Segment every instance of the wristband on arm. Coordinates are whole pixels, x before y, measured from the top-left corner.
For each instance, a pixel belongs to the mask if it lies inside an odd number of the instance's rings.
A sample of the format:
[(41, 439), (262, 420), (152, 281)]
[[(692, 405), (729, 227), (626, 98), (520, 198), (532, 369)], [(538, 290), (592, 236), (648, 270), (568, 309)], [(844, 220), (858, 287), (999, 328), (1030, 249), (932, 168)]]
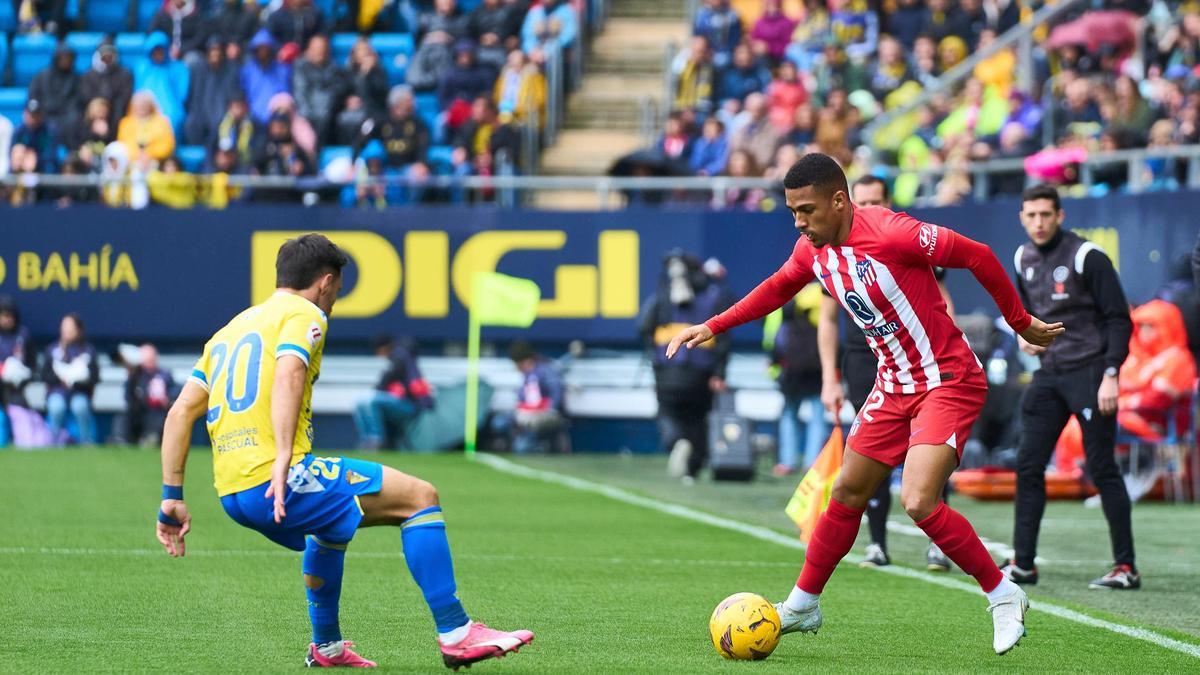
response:
[(162, 499), (165, 500), (169, 499), (176, 500), (183, 500), (183, 485), (174, 485), (162, 484)]
[(160, 509), (157, 518), (158, 522), (171, 526), (180, 527), (182, 523), (168, 515)]

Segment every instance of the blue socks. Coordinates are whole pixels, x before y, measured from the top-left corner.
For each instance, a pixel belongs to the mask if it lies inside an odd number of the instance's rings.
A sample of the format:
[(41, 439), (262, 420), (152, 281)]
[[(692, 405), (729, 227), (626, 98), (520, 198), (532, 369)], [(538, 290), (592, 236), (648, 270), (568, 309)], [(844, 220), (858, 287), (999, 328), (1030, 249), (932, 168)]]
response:
[(346, 545), (321, 540), (310, 535), (306, 540), (302, 569), (305, 579), (310, 617), (313, 630), (313, 643), (320, 645), (331, 642), (340, 641), (342, 637), (338, 620), (339, 600), (342, 583)]
[(442, 511), (439, 506), (433, 506), (415, 513), (402, 525), (401, 534), (406, 562), (415, 581), (421, 589), (434, 618), (439, 633), (447, 633), (467, 624), (469, 620), (457, 596), (453, 567)]

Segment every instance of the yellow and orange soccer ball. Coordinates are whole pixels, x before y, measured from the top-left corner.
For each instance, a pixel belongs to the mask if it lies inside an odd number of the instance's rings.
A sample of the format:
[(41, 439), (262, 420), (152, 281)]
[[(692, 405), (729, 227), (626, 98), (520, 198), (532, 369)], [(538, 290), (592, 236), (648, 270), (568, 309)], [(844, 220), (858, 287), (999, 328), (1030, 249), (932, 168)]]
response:
[(710, 619), (710, 634), (715, 649), (724, 658), (734, 660), (761, 660), (770, 655), (778, 644), (780, 637), (780, 619), (774, 606), (761, 596), (751, 593), (737, 593), (723, 600), (715, 609)]

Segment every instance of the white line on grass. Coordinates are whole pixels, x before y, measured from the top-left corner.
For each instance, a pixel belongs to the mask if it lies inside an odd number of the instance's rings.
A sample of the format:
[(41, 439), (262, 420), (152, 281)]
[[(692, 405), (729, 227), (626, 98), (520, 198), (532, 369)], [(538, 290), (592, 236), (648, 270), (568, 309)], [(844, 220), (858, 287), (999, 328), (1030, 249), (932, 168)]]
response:
[[(928, 535), (924, 531), (912, 524), (888, 520), (886, 524), (887, 530), (894, 533), (927, 539)], [(1015, 550), (1006, 544), (979, 536), (987, 551), (1005, 558), (1015, 558)], [(1035, 563), (1043, 565), (1059, 562), (1047, 560), (1041, 556), (1036, 556)], [(1088, 561), (1098, 564), (1107, 564), (1107, 561)]]
[[(555, 472), (530, 468), (493, 455), (477, 454), (476, 460), (500, 472), (601, 495), (617, 501), (661, 512), (685, 519), (736, 532), (793, 549), (803, 550), (806, 546), (798, 540), (770, 529), (706, 513), (687, 507), (643, 496), (609, 485), (577, 478)], [(1100, 619), (1038, 599), (1035, 606), (1037, 610), (1056, 617), (1123, 635), (1196, 658), (1200, 660), (1200, 645), (1184, 642), (1149, 630)], [(980, 596), (978, 587), (956, 579), (934, 575), (896, 565), (873, 568), (877, 572), (915, 579)]]

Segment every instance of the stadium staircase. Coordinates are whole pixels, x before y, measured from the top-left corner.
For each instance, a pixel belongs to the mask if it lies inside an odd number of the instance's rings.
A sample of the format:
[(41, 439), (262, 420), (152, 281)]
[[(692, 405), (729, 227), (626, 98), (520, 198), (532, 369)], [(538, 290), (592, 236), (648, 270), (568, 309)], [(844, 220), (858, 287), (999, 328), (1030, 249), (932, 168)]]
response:
[[(540, 173), (546, 175), (590, 176), (603, 175), (617, 158), (639, 148), (643, 142), (639, 132), (642, 99), (648, 97), (662, 110), (664, 73), (669, 43), (682, 44), (689, 33), (685, 0), (614, 0), (604, 32), (593, 40), (585, 74), (581, 86), (568, 100), (565, 123), (554, 146), (546, 150), (542, 157)], [(617, 204), (601, 204), (595, 191), (544, 191), (535, 196), (537, 207), (560, 209), (596, 209)]]

